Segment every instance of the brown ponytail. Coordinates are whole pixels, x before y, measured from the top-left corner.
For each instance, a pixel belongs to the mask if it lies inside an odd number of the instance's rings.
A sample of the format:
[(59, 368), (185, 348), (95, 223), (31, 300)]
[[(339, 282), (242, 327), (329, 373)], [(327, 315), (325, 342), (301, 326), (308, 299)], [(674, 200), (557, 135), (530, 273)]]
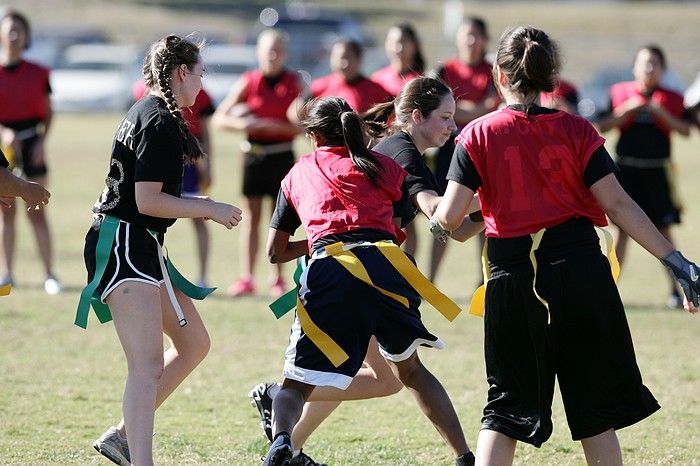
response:
[(392, 101), (375, 105), (363, 115), (369, 134), (374, 138), (379, 138), (392, 131), (388, 122), (392, 115), (396, 116), (394, 125), (397, 129), (404, 128), (410, 123), (412, 111), (418, 109), (423, 117), (428, 117), (441, 103), (444, 96), (453, 94), (451, 90), (445, 83), (438, 79), (430, 77), (419, 77), (406, 82), (398, 96)]
[(551, 92), (554, 88), (560, 64), (558, 49), (554, 41), (552, 41), (544, 31), (531, 27), (516, 27), (505, 31), (499, 42), (496, 59), (496, 64), (508, 81), (508, 87), (514, 92), (525, 95), (537, 92)]

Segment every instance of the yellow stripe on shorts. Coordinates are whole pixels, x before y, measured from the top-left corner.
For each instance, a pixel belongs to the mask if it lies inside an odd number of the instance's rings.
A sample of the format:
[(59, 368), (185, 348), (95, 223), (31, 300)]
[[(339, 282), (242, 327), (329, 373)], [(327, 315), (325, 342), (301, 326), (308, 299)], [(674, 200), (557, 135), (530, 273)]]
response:
[(297, 296), (297, 303), (296, 312), (305, 335), (316, 345), (331, 362), (336, 367), (338, 367), (350, 358), (345, 351), (327, 334), (313, 322), (299, 298)]

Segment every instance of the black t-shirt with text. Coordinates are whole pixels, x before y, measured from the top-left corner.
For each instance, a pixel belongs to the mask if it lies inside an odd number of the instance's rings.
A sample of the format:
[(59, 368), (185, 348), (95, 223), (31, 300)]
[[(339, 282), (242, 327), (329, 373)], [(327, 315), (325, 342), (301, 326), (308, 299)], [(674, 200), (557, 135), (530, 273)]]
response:
[(164, 101), (156, 96), (148, 96), (133, 105), (119, 125), (113, 142), (109, 171), (104, 191), (93, 207), (93, 212), (112, 215), (127, 222), (163, 233), (176, 219), (155, 217), (139, 213), (135, 197), (135, 182), (163, 182), (162, 192), (178, 197), (180, 196), (183, 167), (183, 142), (181, 133), (176, 120), (169, 112)]

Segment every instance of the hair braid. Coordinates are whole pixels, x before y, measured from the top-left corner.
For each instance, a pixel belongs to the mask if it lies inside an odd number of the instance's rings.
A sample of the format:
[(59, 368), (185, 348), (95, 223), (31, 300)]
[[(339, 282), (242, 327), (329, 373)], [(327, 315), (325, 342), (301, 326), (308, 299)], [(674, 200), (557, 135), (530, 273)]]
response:
[(170, 35), (153, 44), (149, 53), (144, 59), (143, 74), (145, 84), (151, 88), (157, 87), (164, 99), (168, 111), (175, 119), (183, 140), (183, 155), (186, 163), (191, 163), (205, 155), (197, 139), (191, 132), (182, 115), (171, 86), (172, 76), (177, 67), (183, 64), (190, 68), (199, 61), (199, 46), (187, 40), (175, 35)]

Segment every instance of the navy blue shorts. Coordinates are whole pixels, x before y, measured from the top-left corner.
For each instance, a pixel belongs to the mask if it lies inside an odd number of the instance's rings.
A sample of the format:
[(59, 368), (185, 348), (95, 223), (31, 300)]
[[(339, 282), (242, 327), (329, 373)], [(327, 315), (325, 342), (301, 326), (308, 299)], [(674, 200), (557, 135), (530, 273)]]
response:
[(186, 164), (183, 169), (182, 192), (183, 195), (200, 195), (200, 178), (198, 170), (196, 164)]
[(420, 297), (414, 289), (375, 246), (362, 246), (351, 249), (364, 266), (374, 284), (386, 290), (407, 298), (409, 302), (409, 308), (356, 278), (332, 257), (313, 260), (300, 279), (300, 298), (312, 321), (348, 354), (348, 359), (337, 368), (303, 331), (297, 315), (293, 324), (284, 369), (284, 377), (312, 385), (329, 386), (345, 389), (361, 367), (365, 357), (370, 337), (376, 335), (382, 355), (389, 360), (399, 362), (411, 356), (420, 345), (441, 348), (445, 344), (428, 331), (421, 320), (419, 309)]

